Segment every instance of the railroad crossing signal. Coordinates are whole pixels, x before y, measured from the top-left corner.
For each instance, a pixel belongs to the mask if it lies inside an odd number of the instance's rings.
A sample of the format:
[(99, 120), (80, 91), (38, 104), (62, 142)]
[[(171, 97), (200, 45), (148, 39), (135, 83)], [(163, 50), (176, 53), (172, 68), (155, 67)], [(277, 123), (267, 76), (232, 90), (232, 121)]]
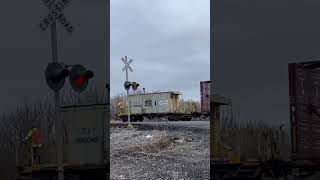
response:
[(89, 79), (93, 78), (94, 77), (94, 73), (92, 71), (88, 70), (83, 66), (78, 64), (76, 65), (71, 65), (72, 69), (70, 71), (67, 69), (68, 65), (65, 65), (61, 63), (53, 62), (54, 63), (49, 63), (46, 69), (45, 73), (46, 81), (49, 87), (56, 92), (60, 90), (64, 85), (66, 76), (70, 76), (69, 80), (72, 87), (76, 92), (81, 92), (85, 90), (87, 88)]
[(129, 90), (132, 84), (130, 81), (125, 81), (124, 86), (125, 89), (128, 90)]
[(63, 13), (63, 9), (69, 4), (71, 0), (58, 0), (55, 4), (55, 0), (42, 0), (45, 5), (49, 10), (49, 12), (47, 16), (43, 19), (41, 20), (39, 25), (41, 30), (44, 31), (46, 31), (50, 26), (52, 24), (57, 20), (58, 20), (67, 32), (71, 33), (74, 31), (74, 27), (72, 26), (71, 22), (67, 20), (65, 15)]
[(131, 85), (133, 90), (136, 91), (139, 86), (139, 84), (135, 82), (133, 82), (132, 85)]
[(125, 81), (124, 86), (124, 87), (127, 91), (131, 89), (130, 88), (131, 86), (132, 90), (135, 90), (133, 91), (137, 90), (137, 89), (139, 86), (139, 84), (135, 82)]
[(131, 104), (129, 100), (129, 91), (130, 87), (132, 84), (133, 83), (129, 82), (128, 77), (128, 68), (132, 73), (133, 71), (134, 70), (130, 67), (130, 63), (131, 64), (133, 60), (131, 58), (128, 63), (127, 58), (127, 56), (124, 57), (126, 58), (121, 58), (121, 59), (125, 65), (122, 69), (122, 71), (125, 71), (126, 75), (126, 83), (125, 81), (124, 86), (127, 92), (127, 102), (128, 106), (127, 110), (128, 116), (128, 127), (132, 127), (130, 123), (130, 104)]
[(55, 63), (49, 63), (46, 69), (45, 73), (46, 81), (48, 85), (51, 89), (55, 91), (59, 91), (64, 85), (65, 81), (65, 78), (70, 74), (69, 70), (65, 68), (62, 64), (53, 62)]
[(39, 26), (42, 31), (46, 31), (50, 26), (51, 30), (51, 40), (52, 56), (52, 60), (54, 65), (48, 66), (46, 73), (46, 77), (47, 83), (54, 91), (54, 103), (56, 116), (55, 121), (56, 130), (57, 165), (58, 180), (64, 180), (63, 153), (63, 137), (61, 132), (57, 130), (62, 128), (62, 123), (60, 117), (60, 97), (59, 90), (63, 87), (65, 79), (70, 73), (69, 71), (65, 70), (65, 68), (58, 63), (58, 40), (57, 33), (56, 20), (60, 21), (66, 31), (70, 33), (74, 31), (74, 29), (70, 22), (68, 21), (62, 11), (69, 4), (71, 0), (42, 0), (43, 2), (49, 10), (49, 14), (45, 18), (41, 20)]
[(92, 79), (90, 78), (94, 77), (94, 73), (92, 71), (88, 70), (83, 66), (79, 64), (75, 65), (73, 65), (71, 70), (70, 73), (70, 83), (73, 89), (77, 92), (81, 92), (85, 90), (87, 88), (89, 79)]

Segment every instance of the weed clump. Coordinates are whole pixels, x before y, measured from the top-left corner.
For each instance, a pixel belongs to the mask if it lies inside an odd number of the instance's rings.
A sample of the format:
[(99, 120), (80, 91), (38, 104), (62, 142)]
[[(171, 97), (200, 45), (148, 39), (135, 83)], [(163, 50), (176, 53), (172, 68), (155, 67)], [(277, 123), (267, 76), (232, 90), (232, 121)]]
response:
[(149, 142), (143, 144), (139, 144), (131, 146), (129, 149), (129, 151), (133, 153), (138, 152), (153, 153), (157, 153), (168, 149), (172, 149), (175, 143), (174, 138), (168, 135), (167, 134), (165, 131), (164, 131), (157, 133), (152, 137), (151, 137)]

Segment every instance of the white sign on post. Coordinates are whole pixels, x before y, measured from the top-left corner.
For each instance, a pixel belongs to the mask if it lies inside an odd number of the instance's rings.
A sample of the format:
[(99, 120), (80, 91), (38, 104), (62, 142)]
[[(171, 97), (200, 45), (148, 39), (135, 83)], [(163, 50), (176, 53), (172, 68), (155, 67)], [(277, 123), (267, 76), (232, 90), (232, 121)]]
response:
[(132, 73), (133, 71), (134, 70), (130, 67), (130, 63), (131, 64), (133, 60), (131, 58), (128, 63), (127, 61), (128, 60), (123, 58), (121, 59), (125, 65), (123, 69), (122, 67), (122, 71), (126, 71), (124, 70), (129, 69)]
[(72, 26), (71, 22), (67, 20), (65, 15), (63, 13), (63, 9), (69, 4), (71, 0), (58, 0), (57, 4), (56, 2), (55, 4), (54, 0), (42, 0), (45, 5), (49, 10), (49, 12), (47, 16), (43, 19), (41, 20), (39, 25), (42, 31), (46, 31), (50, 26), (53, 23), (57, 20), (58, 20), (67, 32), (71, 33), (74, 31), (74, 27)]

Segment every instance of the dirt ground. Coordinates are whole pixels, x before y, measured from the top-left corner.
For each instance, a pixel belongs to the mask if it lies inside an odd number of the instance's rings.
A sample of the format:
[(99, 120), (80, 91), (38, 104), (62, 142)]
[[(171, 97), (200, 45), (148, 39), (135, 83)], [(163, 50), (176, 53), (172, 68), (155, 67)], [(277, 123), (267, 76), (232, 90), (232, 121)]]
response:
[(135, 180), (154, 179), (191, 179), (209, 179), (210, 170), (209, 147), (209, 130), (197, 131), (198, 132), (192, 131), (186, 129), (177, 131), (163, 130), (144, 130), (121, 128), (111, 128), (110, 135), (110, 177), (112, 180), (129, 179)]

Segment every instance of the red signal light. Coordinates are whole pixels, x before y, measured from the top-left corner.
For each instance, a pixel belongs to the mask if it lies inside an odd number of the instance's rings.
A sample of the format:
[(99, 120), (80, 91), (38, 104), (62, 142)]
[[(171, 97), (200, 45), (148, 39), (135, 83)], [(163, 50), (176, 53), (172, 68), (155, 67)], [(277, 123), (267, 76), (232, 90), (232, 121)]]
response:
[(138, 89), (139, 85), (138, 83), (134, 82), (132, 84), (132, 88), (134, 91)]
[(84, 77), (80, 77), (74, 80), (74, 84), (79, 87), (81, 87), (86, 83), (86, 79)]
[(70, 73), (70, 82), (72, 87), (75, 91), (80, 92), (84, 91), (88, 85), (88, 81), (93, 77), (94, 77), (94, 73), (92, 71), (88, 70), (84, 67), (83, 66), (78, 64), (79, 65), (73, 65), (71, 70)]

